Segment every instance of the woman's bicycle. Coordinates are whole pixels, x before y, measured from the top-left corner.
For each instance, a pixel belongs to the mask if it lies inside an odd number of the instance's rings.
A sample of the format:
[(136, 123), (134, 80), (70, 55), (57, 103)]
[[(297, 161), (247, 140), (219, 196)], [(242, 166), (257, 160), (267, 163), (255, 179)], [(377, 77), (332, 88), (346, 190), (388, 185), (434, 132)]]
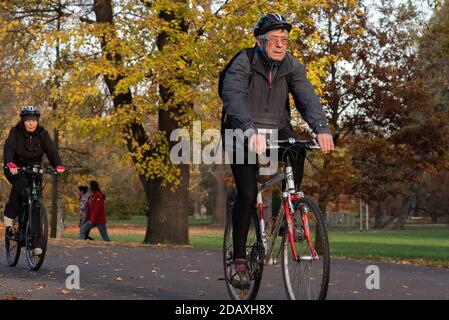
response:
[[(311, 150), (320, 148), (315, 139), (307, 141), (293, 139), (272, 141), (268, 149), (278, 148), (282, 155), (283, 163), (282, 170), (263, 183), (258, 182), (257, 210), (251, 218), (251, 222), (246, 242), (246, 253), (250, 277), (250, 287), (244, 290), (234, 287), (231, 280), (235, 274), (233, 265), (232, 214), (228, 215), (224, 237), (223, 258), (226, 287), (232, 300), (252, 300), (256, 298), (260, 286), (264, 266), (280, 264), (282, 268), (283, 282), (288, 299), (297, 300), (317, 300), (326, 298), (328, 288), (330, 268), (330, 258), (328, 238), (326, 224), (318, 206), (309, 198), (299, 191), (295, 183), (293, 163), (295, 155), (302, 150)], [(264, 215), (264, 207), (262, 199), (262, 192), (280, 183), (283, 185), (282, 202), (278, 215)]]
[[(36, 271), (42, 266), (46, 253), (48, 237), (48, 221), (46, 209), (42, 201), (42, 183), (44, 174), (57, 174), (53, 168), (45, 168), (38, 165), (30, 167), (23, 167), (18, 170), (27, 176), (30, 183), (25, 192), (19, 215), (14, 222), (14, 234), (10, 236), (5, 234), (5, 240), (6, 256), (8, 265), (13, 267), (16, 266), (19, 260), (22, 246), (25, 248), (27, 264), (30, 270)], [(40, 248), (41, 252), (36, 254), (35, 248)]]

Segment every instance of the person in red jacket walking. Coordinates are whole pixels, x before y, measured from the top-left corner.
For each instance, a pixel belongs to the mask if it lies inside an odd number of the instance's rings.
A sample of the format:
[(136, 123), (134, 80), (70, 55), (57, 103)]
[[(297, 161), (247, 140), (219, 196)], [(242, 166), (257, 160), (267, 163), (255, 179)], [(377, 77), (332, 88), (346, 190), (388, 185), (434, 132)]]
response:
[(87, 206), (87, 220), (82, 227), (80, 231), (80, 239), (87, 240), (87, 237), (90, 230), (96, 226), (98, 229), (104, 241), (110, 241), (107, 231), (106, 226), (107, 219), (106, 218), (106, 212), (104, 204), (106, 196), (101, 192), (98, 182), (94, 180), (89, 181), (90, 187), (90, 195), (89, 200)]

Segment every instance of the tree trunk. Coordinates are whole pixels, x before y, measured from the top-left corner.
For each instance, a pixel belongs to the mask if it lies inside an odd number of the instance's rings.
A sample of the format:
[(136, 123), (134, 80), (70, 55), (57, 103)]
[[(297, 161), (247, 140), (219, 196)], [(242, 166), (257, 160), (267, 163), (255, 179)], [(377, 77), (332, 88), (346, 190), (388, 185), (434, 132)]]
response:
[(330, 219), (329, 215), (327, 211), (327, 207), (329, 202), (328, 201), (325, 197), (320, 197), (319, 202), (318, 204), (321, 212), (326, 223), (327, 224), (329, 223)]
[(382, 218), (383, 213), (384, 205), (383, 201), (379, 201), (376, 206), (375, 213), (375, 221), (374, 228), (385, 228)]
[[(58, 230), (59, 229), (58, 224), (59, 213), (58, 212), (58, 176), (53, 174), (52, 179), (52, 193), (51, 216), (51, 229), (50, 238), (57, 238)], [(55, 80), (55, 84), (58, 91), (58, 99), (55, 101), (53, 101), (53, 112), (58, 108), (58, 104), (60, 100), (61, 82), (59, 76), (56, 76)], [(58, 36), (56, 43), (55, 54), (56, 52), (55, 63), (55, 68), (60, 70), (60, 41)], [(54, 130), (54, 142), (56, 150), (59, 150), (59, 133), (57, 127)], [(61, 29), (61, 19), (62, 15), (60, 13), (58, 14), (56, 30), (59, 32)], [(61, 1), (58, 1), (58, 7), (61, 11)]]
[[(177, 165), (181, 172), (181, 184), (175, 192), (166, 187), (161, 187), (159, 179), (151, 181), (149, 185), (150, 193), (150, 214), (144, 243), (160, 243), (189, 244), (188, 229), (188, 192), (190, 173), (189, 165)], [(178, 105), (170, 110), (159, 110), (159, 129), (165, 132), (166, 137), (169, 142), (170, 150), (176, 142), (172, 142), (169, 138), (172, 131), (180, 127), (181, 124), (176, 121), (175, 117), (181, 115), (186, 109), (194, 107), (192, 103), (187, 102), (183, 105)], [(173, 12), (164, 10), (160, 12), (159, 17), (164, 20), (171, 23), (177, 20), (182, 31), (187, 32), (188, 27), (183, 18), (176, 17)], [(171, 88), (159, 85), (159, 94), (163, 103), (167, 105), (174, 95)], [(161, 52), (169, 40), (168, 34), (163, 30), (158, 36), (156, 42), (158, 48)]]
[(417, 217), (419, 216), (418, 211), (420, 200), (418, 195), (416, 194), (413, 196), (412, 197), (410, 207), (410, 209), (409, 216), (413, 217)]
[[(188, 164), (179, 166), (181, 173), (181, 184), (174, 193), (169, 186), (165, 187), (161, 186), (162, 178), (150, 180), (143, 175), (138, 176), (144, 188), (149, 205), (149, 210), (147, 230), (144, 243), (157, 243), (188, 244), (188, 223), (187, 219), (188, 209), (188, 200), (189, 168)], [(124, 130), (125, 135), (127, 137), (127, 147), (130, 152), (134, 152), (135, 148), (132, 142), (136, 142), (138, 146), (142, 146), (148, 143), (149, 139), (142, 124), (135, 120), (131, 120)], [(133, 98), (129, 88), (126, 93), (115, 95), (115, 89), (119, 81), (123, 79), (123, 75), (120, 75), (115, 78), (110, 78), (104, 74), (105, 81), (113, 98), (114, 108), (117, 109), (127, 105), (132, 113), (132, 106)], [(113, 13), (111, 0), (95, 0), (94, 7), (97, 22), (113, 24)], [(168, 139), (171, 131), (178, 127), (175, 121), (170, 115), (170, 111), (166, 111), (160, 110), (158, 128), (166, 133)], [(122, 59), (120, 55), (106, 51), (107, 43), (106, 37), (103, 35), (102, 43), (102, 47), (108, 60), (113, 61), (118, 64), (122, 64)], [(162, 101), (167, 102), (173, 94), (168, 89), (161, 86), (160, 89)], [(162, 31), (157, 40), (159, 49), (161, 49), (167, 40), (167, 35)], [(152, 149), (144, 153), (144, 158), (148, 158), (152, 156)], [(133, 162), (137, 164), (137, 159), (133, 157)], [(167, 18), (173, 17), (167, 14)]]
[(438, 215), (434, 214), (430, 214), (431, 218), (431, 222), (434, 224), (438, 223)]
[(214, 217), (214, 224), (220, 226), (224, 226), (226, 222), (227, 196), (227, 184), (225, 180), (223, 180), (223, 176), (225, 171), (224, 165), (215, 165), (216, 178), (215, 191)]
[(410, 197), (408, 196), (403, 196), (401, 202), (401, 206), (400, 211), (397, 217), (394, 228), (397, 230), (404, 230), (405, 226), (406, 219), (407, 219), (410, 213)]
[(181, 184), (176, 191), (172, 191), (169, 187), (161, 187), (161, 179), (149, 181), (150, 196), (150, 200), (149, 204), (150, 210), (144, 243), (149, 243), (156, 244), (160, 243), (169, 244), (189, 244), (188, 229), (188, 194), (187, 190), (189, 182), (189, 165), (181, 165)]
[[(56, 175), (52, 175), (52, 192), (51, 213), (51, 230), (50, 237), (52, 238), (56, 238), (57, 236), (58, 224), (58, 176)], [(54, 140), (55, 148), (58, 149), (59, 147), (58, 130), (54, 128)]]
[(58, 202), (57, 221), (56, 239), (62, 239), (64, 231), (65, 221), (65, 208), (61, 200)]
[[(318, 205), (323, 216), (325, 220), (326, 224), (328, 224), (330, 220), (329, 213), (327, 212), (327, 208), (332, 196), (332, 185), (331, 185), (327, 182), (323, 183), (320, 183), (319, 192), (319, 196)], [(326, 172), (331, 165), (330, 157), (326, 157), (324, 160), (322, 171)]]

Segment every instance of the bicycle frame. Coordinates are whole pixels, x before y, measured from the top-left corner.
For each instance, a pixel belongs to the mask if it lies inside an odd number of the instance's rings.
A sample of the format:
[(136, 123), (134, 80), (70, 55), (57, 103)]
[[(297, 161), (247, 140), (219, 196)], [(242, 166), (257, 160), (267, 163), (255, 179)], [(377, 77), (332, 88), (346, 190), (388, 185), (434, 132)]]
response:
[[(302, 192), (297, 192), (295, 186), (292, 166), (288, 158), (282, 171), (276, 174), (266, 182), (262, 183), (258, 183), (257, 206), (260, 231), (261, 231), (262, 241), (265, 251), (265, 265), (277, 264), (277, 261), (273, 254), (277, 236), (285, 217), (287, 222), (288, 230), (288, 235), (284, 233), (283, 237), (289, 237), (293, 258), (296, 261), (300, 262), (301, 259), (294, 245), (293, 216), (294, 210), (293, 201), (300, 200), (305, 196)], [(273, 235), (269, 244), (267, 242), (266, 226), (263, 207), (262, 192), (271, 187), (278, 184), (286, 179), (285, 189), (282, 193), (283, 203), (276, 219), (276, 223), (272, 227), (271, 234)], [(314, 248), (310, 235), (307, 212), (301, 212), (301, 217), (304, 228), (304, 234), (310, 249), (311, 257), (302, 259), (303, 260), (316, 260), (319, 258)]]
[(30, 187), (30, 193), (28, 196), (28, 213), (31, 223), (33, 219), (31, 210), (32, 212), (32, 207), (33, 203), (37, 201), (41, 201), (42, 185), (41, 187), (42, 181), (41, 182), (42, 176), (42, 172), (32, 172), (34, 173), (30, 175), (31, 179), (29, 187)]
[[(250, 223), (245, 244), (247, 265), (250, 276), (248, 289), (242, 287), (242, 283), (234, 283), (233, 279), (239, 273), (235, 268), (233, 226), (232, 215), (228, 215), (224, 235), (223, 254), (224, 278), (227, 282), (226, 287), (231, 298), (235, 300), (251, 300), (256, 298), (261, 282), (264, 266), (281, 263), (284, 284), (288, 298), (296, 300), (304, 299), (324, 299), (327, 293), (329, 278), (330, 257), (326, 226), (318, 206), (301, 192), (295, 180), (295, 174), (292, 163), (296, 163), (296, 159), (307, 151), (320, 148), (315, 138), (306, 141), (293, 138), (277, 140), (267, 140), (267, 150), (274, 150), (279, 149), (283, 156), (273, 155), (284, 160), (280, 170), (263, 183), (259, 178), (265, 168), (260, 166), (257, 181), (256, 211), (257, 221), (253, 211), (249, 217)], [(262, 195), (264, 191), (282, 182), (282, 188), (281, 207), (277, 215), (272, 211), (265, 217)], [(311, 285), (315, 287), (311, 296)], [(319, 253), (315, 250), (314, 245), (318, 249)], [(279, 236), (280, 246), (277, 240)]]
[[(48, 168), (45, 169), (39, 165), (25, 167), (19, 168), (19, 171), (27, 176), (28, 182), (26, 189), (26, 194), (21, 205), (18, 220), (17, 233), (12, 237), (5, 237), (5, 244), (6, 242), (8, 264), (11, 266), (16, 266), (20, 256), (20, 248), (25, 246), (27, 263), (30, 270), (37, 271), (41, 266), (44, 260), (47, 248), (48, 234), (48, 221), (45, 207), (42, 202), (43, 184), (43, 175), (55, 173), (54, 169)], [(11, 241), (15, 241), (18, 245), (10, 247)], [(36, 253), (37, 248), (42, 249)]]
[(34, 167), (28, 170), (25, 174), (29, 176), (29, 184), (27, 188), (27, 201), (22, 203), (27, 205), (23, 207), (26, 211), (21, 212), (19, 217), (20, 221), (19, 227), (25, 229), (29, 219), (31, 226), (33, 221), (32, 207), (34, 202), (42, 200), (42, 182), (44, 171), (41, 167)]

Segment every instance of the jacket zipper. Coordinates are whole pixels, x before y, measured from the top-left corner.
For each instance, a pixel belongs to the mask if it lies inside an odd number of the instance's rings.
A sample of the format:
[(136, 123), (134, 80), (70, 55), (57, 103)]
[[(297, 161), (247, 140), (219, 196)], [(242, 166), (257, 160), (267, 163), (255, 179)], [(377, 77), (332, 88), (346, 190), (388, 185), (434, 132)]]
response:
[(270, 100), (272, 86), (273, 80), (275, 73), (273, 72), (274, 66), (275, 65), (271, 65), (269, 73), (269, 78), (268, 76), (269, 84), (269, 88), (267, 100), (267, 105), (269, 104), (269, 100)]
[(269, 87), (271, 90), (272, 84), (272, 69), (271, 67), (269, 74)]

